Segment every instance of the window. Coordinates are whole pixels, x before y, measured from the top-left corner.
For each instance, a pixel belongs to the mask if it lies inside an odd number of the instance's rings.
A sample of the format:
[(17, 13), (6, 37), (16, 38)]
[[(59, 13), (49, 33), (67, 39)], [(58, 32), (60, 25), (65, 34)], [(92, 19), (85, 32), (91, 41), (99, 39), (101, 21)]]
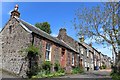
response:
[(63, 47), (61, 50), (61, 66), (62, 68), (65, 67), (65, 49)]
[(89, 61), (87, 64), (87, 67), (89, 67)]
[(9, 28), (9, 34), (11, 34), (12, 30), (12, 25), (10, 25)]
[(63, 57), (65, 53), (65, 49), (62, 48), (62, 52), (61, 56)]
[(81, 48), (81, 54), (83, 54), (83, 48)]
[(91, 59), (93, 59), (93, 53), (91, 53)]
[(89, 49), (87, 49), (87, 57), (89, 57)]
[(87, 67), (87, 63), (85, 58), (85, 67)]
[(45, 59), (47, 60), (51, 60), (51, 47), (50, 43), (47, 43), (46, 46), (46, 50)]
[(74, 53), (72, 53), (72, 65), (74, 65)]

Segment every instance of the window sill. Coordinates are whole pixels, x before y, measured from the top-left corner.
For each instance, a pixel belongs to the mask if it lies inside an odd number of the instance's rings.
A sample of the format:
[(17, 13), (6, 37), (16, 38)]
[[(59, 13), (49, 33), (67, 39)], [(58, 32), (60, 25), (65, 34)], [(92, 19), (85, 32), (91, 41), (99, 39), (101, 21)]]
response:
[(72, 66), (75, 66), (73, 63)]
[(50, 60), (46, 60), (45, 58), (45, 61), (52, 61)]

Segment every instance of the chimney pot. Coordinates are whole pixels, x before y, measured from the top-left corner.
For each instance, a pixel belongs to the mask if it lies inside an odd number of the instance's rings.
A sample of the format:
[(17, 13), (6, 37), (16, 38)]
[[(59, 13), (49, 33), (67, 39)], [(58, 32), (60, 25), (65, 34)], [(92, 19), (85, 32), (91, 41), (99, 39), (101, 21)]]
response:
[(84, 42), (84, 36), (81, 36), (81, 38), (79, 38), (80, 42)]
[(14, 16), (19, 18), (20, 16), (20, 14), (18, 10), (19, 6), (16, 4), (13, 11), (11, 13), (11, 17), (15, 17)]

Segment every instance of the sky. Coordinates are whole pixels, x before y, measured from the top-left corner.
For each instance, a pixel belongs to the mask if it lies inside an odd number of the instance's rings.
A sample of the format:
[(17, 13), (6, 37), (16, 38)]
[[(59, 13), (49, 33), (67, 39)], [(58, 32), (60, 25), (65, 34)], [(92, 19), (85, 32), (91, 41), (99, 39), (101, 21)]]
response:
[[(67, 34), (76, 40), (78, 40), (78, 38), (76, 34), (77, 34), (71, 21), (74, 19), (75, 15), (75, 10), (78, 10), (76, 9), (81, 8), (85, 6), (86, 7), (90, 7), (95, 6), (100, 3), (96, 2), (98, 3), (93, 2), (89, 3), (91, 2), (3, 2), (1, 3), (0, 4), (0, 5), (2, 13), (0, 11), (0, 16), (2, 14), (2, 18), (0, 18), (1, 20), (0, 21), (2, 21), (2, 26), (0, 23), (0, 30), (2, 29), (9, 19), (10, 17), (10, 13), (14, 8), (14, 7), (17, 3), (19, 6), (20, 18), (25, 21), (28, 22), (33, 25), (38, 22), (45, 22), (47, 21), (51, 26), (52, 33), (51, 35), (56, 37), (58, 35), (60, 27), (61, 28), (66, 28), (67, 32)], [(93, 43), (93, 47), (96, 48), (96, 49), (104, 54), (109, 56), (112, 57), (112, 53), (111, 52), (108, 48), (110, 47), (109, 45), (107, 49), (106, 47), (105, 49), (102, 45), (98, 44), (96, 44), (94, 40), (92, 42)], [(91, 41), (92, 40), (86, 39), (85, 41), (86, 43), (90, 43)]]

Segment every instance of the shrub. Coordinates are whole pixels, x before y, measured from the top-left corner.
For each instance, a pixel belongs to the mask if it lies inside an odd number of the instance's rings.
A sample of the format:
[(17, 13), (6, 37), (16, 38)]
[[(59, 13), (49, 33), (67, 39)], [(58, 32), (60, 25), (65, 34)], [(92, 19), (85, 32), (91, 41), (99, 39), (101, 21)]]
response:
[(110, 74), (113, 80), (120, 80), (120, 74), (118, 73), (111, 72), (113, 73)]
[(58, 71), (58, 73), (65, 73), (65, 70), (62, 68), (61, 67)]
[(38, 70), (38, 64), (37, 60), (39, 52), (39, 49), (33, 45), (29, 46), (29, 47), (25, 49), (26, 54), (27, 52), (27, 57), (25, 58), (28, 58), (29, 62), (29, 67), (28, 65), (29, 68), (30, 69), (26, 72), (28, 77), (31, 78), (32, 76), (37, 74)]
[(102, 65), (101, 67), (100, 65), (100, 69), (103, 69)]
[(44, 63), (43, 61), (42, 68), (45, 72), (47, 74), (49, 74), (51, 69), (52, 64), (51, 63), (50, 61), (45, 61)]
[(57, 62), (55, 62), (54, 66), (54, 70), (57, 71), (60, 69), (60, 64)]
[(72, 74), (74, 74), (83, 73), (84, 71), (85, 70), (81, 67), (76, 67), (72, 69)]
[(34, 45), (30, 45), (26, 50), (26, 52), (38, 55), (39, 53), (39, 48), (35, 47)]
[(102, 69), (106, 69), (106, 65), (102, 65)]
[(31, 77), (33, 78), (50, 78), (54, 77), (63, 76), (65, 75), (65, 73), (53, 72), (55, 73), (43, 74), (38, 74), (34, 76)]

